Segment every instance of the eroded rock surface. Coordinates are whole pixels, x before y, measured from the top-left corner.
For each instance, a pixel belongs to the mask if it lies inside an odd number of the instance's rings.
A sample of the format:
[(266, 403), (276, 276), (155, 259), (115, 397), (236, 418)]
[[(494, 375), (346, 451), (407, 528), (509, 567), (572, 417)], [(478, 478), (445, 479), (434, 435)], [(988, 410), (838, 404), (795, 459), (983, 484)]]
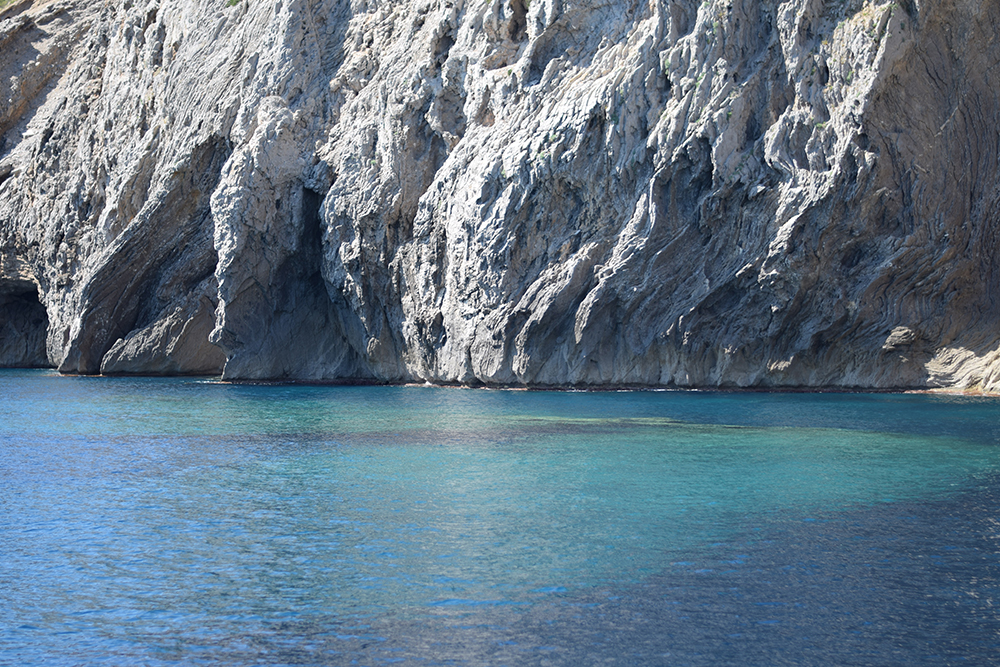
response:
[(1000, 4), (960, 0), (884, 2), (853, 0), (419, 0), (149, 1), (24, 1), (0, 12), (0, 275), (13, 265), (34, 286), (47, 314), (47, 358), (66, 373), (221, 373), (232, 379), (286, 378), (556, 385), (971, 387), (1000, 390), (1000, 268), (997, 264), (1000, 139)]

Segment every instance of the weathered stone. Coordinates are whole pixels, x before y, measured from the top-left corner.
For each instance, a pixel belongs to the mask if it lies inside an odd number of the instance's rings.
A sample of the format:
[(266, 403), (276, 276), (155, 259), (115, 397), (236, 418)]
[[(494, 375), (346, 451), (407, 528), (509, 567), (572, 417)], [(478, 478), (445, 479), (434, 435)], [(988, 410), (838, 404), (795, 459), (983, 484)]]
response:
[(893, 351), (901, 347), (907, 347), (912, 345), (917, 339), (917, 334), (910, 328), (904, 326), (900, 326), (893, 329), (881, 348), (886, 351)]
[(0, 253), (0, 281), (13, 265), (37, 290), (48, 316), (47, 357), (66, 373), (223, 373), (228, 379), (284, 378), (576, 385), (971, 387), (1000, 390), (1000, 268), (995, 260), (1000, 208), (1000, 45), (994, 36), (1000, 5), (962, 0), (890, 2), (795, 0), (443, 0), (399, 1), (291, 0), (275, 4), (155, 0), (145, 3), (21, 2), (0, 12)]

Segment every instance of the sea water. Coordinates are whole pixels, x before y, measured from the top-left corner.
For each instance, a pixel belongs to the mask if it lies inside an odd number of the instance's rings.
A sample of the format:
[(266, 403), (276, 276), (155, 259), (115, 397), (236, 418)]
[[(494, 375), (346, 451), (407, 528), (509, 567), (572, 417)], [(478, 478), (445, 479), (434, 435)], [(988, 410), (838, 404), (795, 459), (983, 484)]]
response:
[(420, 387), (249, 386), (203, 380), (60, 377), (45, 371), (4, 371), (0, 373), (0, 663), (15, 665), (988, 665), (1000, 663), (1000, 399), (896, 394), (777, 394), (709, 392), (532, 392)]

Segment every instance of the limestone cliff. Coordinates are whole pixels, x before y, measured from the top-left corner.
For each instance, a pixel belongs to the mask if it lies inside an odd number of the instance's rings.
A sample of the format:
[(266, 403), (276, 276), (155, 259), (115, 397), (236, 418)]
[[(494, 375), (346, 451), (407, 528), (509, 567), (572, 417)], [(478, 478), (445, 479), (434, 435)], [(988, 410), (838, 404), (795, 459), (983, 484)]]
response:
[(0, 364), (36, 363), (43, 336), (48, 362), (70, 373), (221, 373), (232, 379), (287, 378), (557, 385), (1000, 387), (1000, 268), (995, 250), (1000, 232), (1000, 3), (963, 0), (876, 2), (857, 0), (250, 0), (23, 0), (0, 11)]

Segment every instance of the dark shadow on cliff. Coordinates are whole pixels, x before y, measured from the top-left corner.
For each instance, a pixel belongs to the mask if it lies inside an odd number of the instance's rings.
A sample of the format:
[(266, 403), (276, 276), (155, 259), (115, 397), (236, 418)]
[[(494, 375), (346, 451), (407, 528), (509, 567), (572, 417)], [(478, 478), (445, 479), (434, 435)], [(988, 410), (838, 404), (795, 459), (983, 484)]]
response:
[(46, 340), (48, 325), (48, 318), (44, 306), (40, 303), (36, 286), (30, 282), (16, 281), (0, 281), (0, 367), (13, 368), (52, 367), (46, 355)]

